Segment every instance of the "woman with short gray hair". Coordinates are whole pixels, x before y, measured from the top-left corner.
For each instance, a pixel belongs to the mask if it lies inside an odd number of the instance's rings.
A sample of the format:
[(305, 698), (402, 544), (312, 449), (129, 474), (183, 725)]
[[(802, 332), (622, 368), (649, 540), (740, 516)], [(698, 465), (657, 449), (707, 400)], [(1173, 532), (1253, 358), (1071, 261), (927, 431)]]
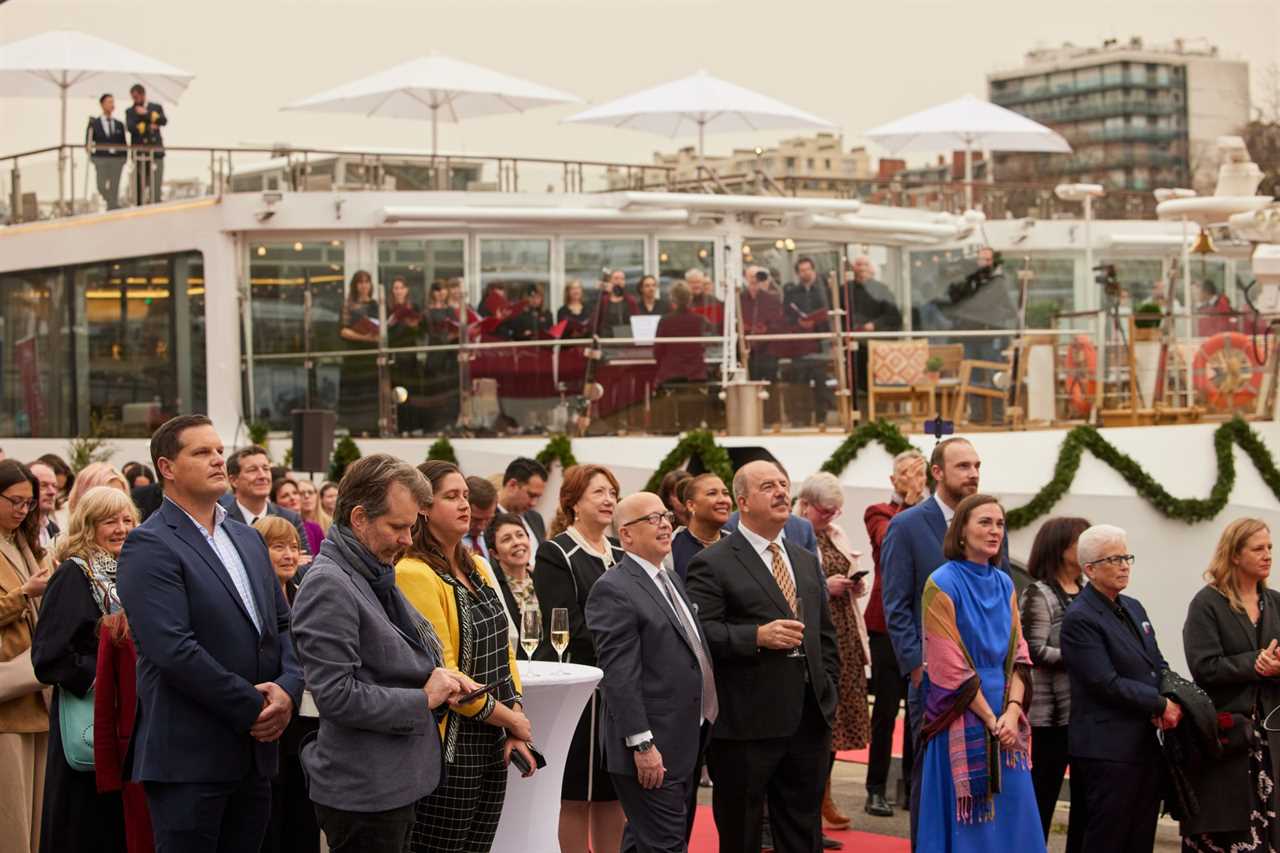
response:
[[(861, 575), (855, 579), (852, 575), (859, 570), (859, 553), (853, 550), (842, 529), (834, 523), (844, 508), (844, 495), (838, 478), (829, 472), (820, 472), (807, 477), (800, 486), (797, 513), (812, 523), (817, 540), (819, 561), (826, 579), (832, 623), (836, 632), (841, 661), (837, 685), (838, 697), (832, 729), (832, 764), (836, 751), (866, 748), (870, 737), (870, 717), (867, 699), (866, 668), (870, 658), (866, 629), (857, 599), (866, 594), (867, 586)], [(832, 829), (848, 828), (851, 820), (834, 805), (828, 780), (823, 807), (823, 820)]]

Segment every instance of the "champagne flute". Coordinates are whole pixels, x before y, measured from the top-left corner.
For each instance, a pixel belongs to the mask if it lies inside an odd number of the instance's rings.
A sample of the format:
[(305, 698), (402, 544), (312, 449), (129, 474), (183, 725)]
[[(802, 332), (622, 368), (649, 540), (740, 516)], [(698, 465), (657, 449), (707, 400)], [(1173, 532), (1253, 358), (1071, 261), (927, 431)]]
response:
[(553, 608), (551, 619), (550, 635), (551, 643), (558, 656), (558, 662), (563, 663), (563, 655), (569, 644), (569, 625), (567, 608)]
[[(794, 619), (804, 625), (804, 603), (797, 593), (794, 608)], [(796, 658), (800, 658), (805, 656), (803, 649), (803, 636), (801, 644), (793, 649), (788, 653), (788, 657)]]
[(532, 660), (532, 656), (541, 642), (542, 632), (542, 623), (540, 610), (534, 606), (521, 611), (521, 644), (527, 659)]

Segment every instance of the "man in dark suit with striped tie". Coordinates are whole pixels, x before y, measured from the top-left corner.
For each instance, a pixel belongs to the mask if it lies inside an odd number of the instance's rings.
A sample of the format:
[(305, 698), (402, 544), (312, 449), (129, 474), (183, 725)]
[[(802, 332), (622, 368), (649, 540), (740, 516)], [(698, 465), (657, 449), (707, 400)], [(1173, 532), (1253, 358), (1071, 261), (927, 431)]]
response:
[(740, 513), (739, 530), (696, 555), (688, 569), (687, 585), (714, 659), (719, 710), (707, 759), (714, 784), (713, 807), (722, 853), (757, 853), (761, 848), (761, 819), (767, 801), (777, 853), (812, 853), (821, 847), (821, 804), (830, 767), (831, 725), (835, 707), (839, 659), (823, 576), (816, 557), (781, 536), (791, 509), (788, 477), (775, 462), (762, 460), (745, 464), (734, 476), (733, 489)]
[(100, 97), (101, 115), (90, 119), (86, 132), (86, 144), (95, 167), (98, 190), (105, 202), (109, 211), (120, 207), (118, 196), (121, 173), (127, 160), (128, 146), (125, 124), (114, 116), (114, 97), (110, 94), (104, 94)]

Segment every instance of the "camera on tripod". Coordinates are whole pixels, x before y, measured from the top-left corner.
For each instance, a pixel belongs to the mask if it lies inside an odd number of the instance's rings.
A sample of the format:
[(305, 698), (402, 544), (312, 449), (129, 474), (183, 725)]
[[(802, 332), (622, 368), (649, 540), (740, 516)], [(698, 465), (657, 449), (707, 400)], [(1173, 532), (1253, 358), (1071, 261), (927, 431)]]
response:
[(1102, 264), (1093, 267), (1095, 283), (1102, 287), (1106, 295), (1114, 300), (1119, 300), (1121, 288), (1115, 264)]

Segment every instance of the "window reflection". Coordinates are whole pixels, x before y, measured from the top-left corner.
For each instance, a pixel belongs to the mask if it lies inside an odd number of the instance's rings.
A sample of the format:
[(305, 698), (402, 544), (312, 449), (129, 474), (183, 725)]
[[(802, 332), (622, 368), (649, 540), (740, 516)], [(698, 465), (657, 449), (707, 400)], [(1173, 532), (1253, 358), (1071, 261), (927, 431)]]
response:
[(67, 418), (71, 385), (68, 374), (70, 349), (66, 337), (68, 330), (61, 272), (49, 270), (10, 274), (0, 278), (0, 428), (7, 435), (38, 437), (69, 434)]

